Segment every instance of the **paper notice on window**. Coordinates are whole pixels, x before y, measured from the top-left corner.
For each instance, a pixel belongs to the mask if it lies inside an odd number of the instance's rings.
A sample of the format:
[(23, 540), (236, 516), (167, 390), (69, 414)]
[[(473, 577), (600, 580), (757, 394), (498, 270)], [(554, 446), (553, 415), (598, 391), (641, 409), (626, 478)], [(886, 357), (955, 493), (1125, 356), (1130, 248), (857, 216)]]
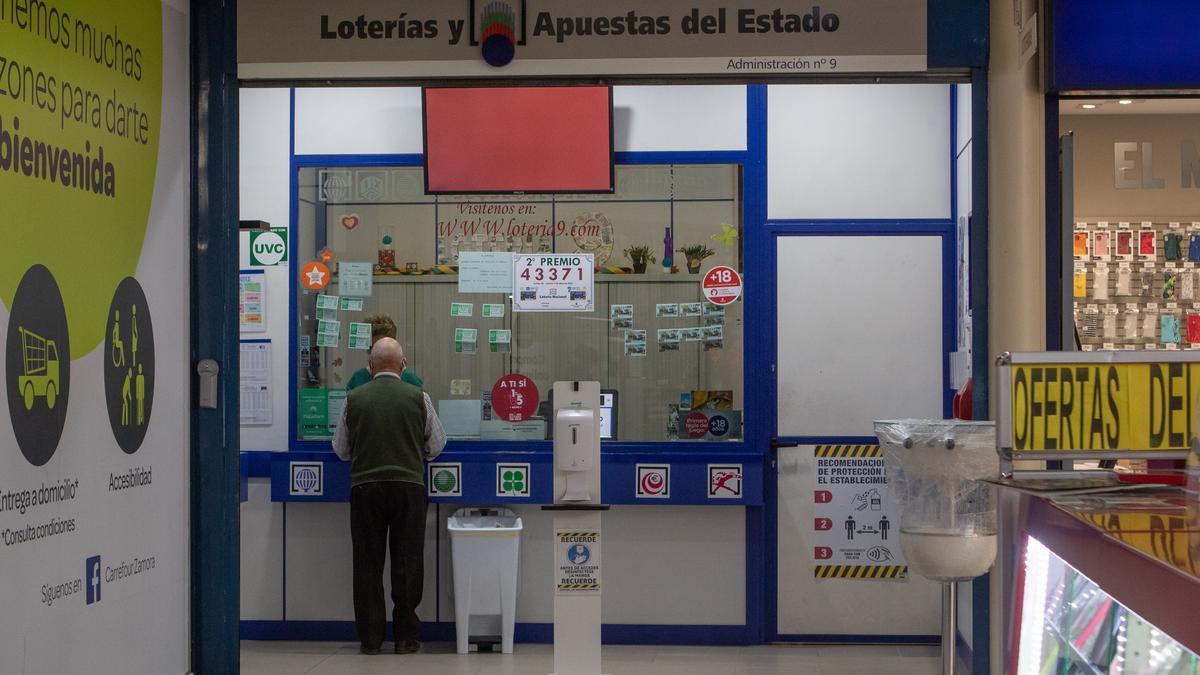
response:
[(240, 344), (240, 423), (245, 426), (256, 425), (269, 425), (273, 423), (272, 412), (273, 408), (271, 378), (271, 343), (267, 341), (253, 341)]
[(338, 266), (339, 293), (343, 296), (362, 297), (368, 297), (372, 295), (373, 289), (373, 264), (369, 262), (341, 262)]
[(342, 389), (330, 389), (327, 394), (328, 426), (328, 430), (330, 434), (335, 433), (342, 416), (342, 412), (346, 404), (347, 394), (346, 390)]
[(505, 252), (485, 252), (463, 251), (459, 253), (458, 293), (512, 293), (512, 266), (513, 254)]

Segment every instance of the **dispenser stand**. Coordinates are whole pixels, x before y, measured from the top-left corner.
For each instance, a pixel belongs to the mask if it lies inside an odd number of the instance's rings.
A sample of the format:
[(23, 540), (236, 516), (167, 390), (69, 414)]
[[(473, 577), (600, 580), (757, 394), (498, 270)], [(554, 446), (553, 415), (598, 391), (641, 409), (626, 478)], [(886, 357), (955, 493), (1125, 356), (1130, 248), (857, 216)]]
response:
[(601, 466), (599, 418), (600, 386), (598, 382), (572, 382), (554, 383), (554, 505), (541, 508), (553, 511), (554, 599), (554, 675), (601, 675), (601, 527), (602, 513), (609, 506), (601, 504)]
[(958, 621), (957, 582), (943, 582), (942, 623), (941, 650), (943, 675), (954, 675), (957, 657), (957, 628)]

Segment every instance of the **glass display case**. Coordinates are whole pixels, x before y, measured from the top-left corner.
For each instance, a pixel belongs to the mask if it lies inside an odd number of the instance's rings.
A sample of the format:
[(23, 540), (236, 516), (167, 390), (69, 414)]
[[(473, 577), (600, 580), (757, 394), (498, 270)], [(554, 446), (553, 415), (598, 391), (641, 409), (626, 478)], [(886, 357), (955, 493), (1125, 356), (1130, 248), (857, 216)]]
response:
[(1200, 672), (1200, 656), (1140, 617), (1033, 537), (1028, 537), (1024, 565), (1024, 586), (1021, 598), (1017, 675), (1194, 675)]

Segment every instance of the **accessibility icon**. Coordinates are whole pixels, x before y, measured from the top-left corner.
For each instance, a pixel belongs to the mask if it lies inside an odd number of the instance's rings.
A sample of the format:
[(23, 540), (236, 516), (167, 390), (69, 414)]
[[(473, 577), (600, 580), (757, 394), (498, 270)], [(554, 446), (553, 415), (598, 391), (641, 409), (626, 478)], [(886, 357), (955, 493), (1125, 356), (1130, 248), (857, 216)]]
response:
[(109, 308), (105, 337), (104, 384), (110, 424), (118, 445), (128, 454), (136, 452), (143, 442), (149, 422), (153, 402), (155, 371), (155, 355), (153, 329), (148, 303), (140, 284), (132, 277), (127, 277), (119, 284)]

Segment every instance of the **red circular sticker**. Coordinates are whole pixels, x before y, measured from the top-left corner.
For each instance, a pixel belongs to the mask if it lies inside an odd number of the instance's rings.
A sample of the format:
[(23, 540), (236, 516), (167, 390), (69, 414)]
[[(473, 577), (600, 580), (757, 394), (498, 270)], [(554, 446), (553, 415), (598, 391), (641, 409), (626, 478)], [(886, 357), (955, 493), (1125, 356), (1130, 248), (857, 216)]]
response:
[(685, 420), (685, 432), (690, 436), (694, 438), (699, 438), (705, 436), (709, 430), (709, 424), (707, 416), (703, 413), (698, 411), (689, 414)]
[(711, 302), (718, 305), (727, 305), (737, 300), (742, 293), (743, 283), (741, 275), (731, 267), (725, 266), (715, 266), (705, 273), (702, 284), (704, 297)]
[(491, 394), (491, 402), (493, 410), (500, 420), (512, 422), (523, 421), (533, 416), (537, 409), (539, 401), (539, 392), (533, 380), (521, 374), (511, 374), (501, 377), (493, 386)]
[(302, 284), (306, 289), (315, 291), (324, 289), (329, 284), (331, 275), (328, 267), (323, 263), (316, 261), (311, 261), (302, 268), (300, 278)]

